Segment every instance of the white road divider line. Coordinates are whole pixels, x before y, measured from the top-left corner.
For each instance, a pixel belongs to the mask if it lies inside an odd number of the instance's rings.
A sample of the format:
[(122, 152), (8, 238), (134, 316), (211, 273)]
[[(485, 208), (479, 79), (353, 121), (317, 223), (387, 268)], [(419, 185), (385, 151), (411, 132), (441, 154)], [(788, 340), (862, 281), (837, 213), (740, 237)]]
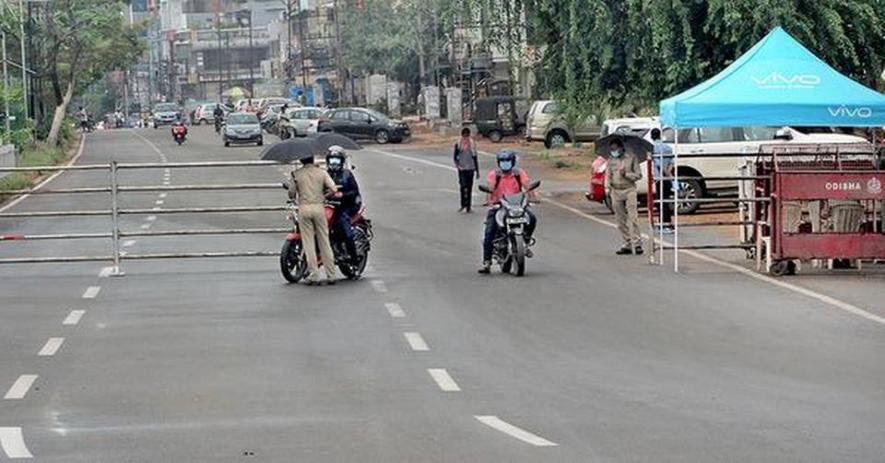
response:
[(25, 374), (20, 376), (14, 383), (5, 395), (3, 399), (10, 400), (19, 400), (24, 398), (31, 387), (38, 377), (38, 375), (32, 374)]
[(151, 222), (156, 220), (157, 218), (157, 216), (155, 215), (150, 215), (145, 218), (146, 221)]
[(161, 207), (160, 206), (156, 206), (152, 208), (153, 210), (157, 211), (161, 210)]
[(445, 392), (459, 392), (462, 390), (446, 370), (441, 368), (429, 368), (427, 371), (437, 384), (440, 389)]
[(133, 246), (136, 242), (136, 240), (126, 240), (122, 242), (122, 246), (125, 247), (129, 247)]
[(67, 317), (63, 320), (63, 325), (77, 325), (85, 313), (85, 310), (71, 310)]
[[(885, 318), (851, 304), (835, 298), (800, 286), (785, 282), (732, 263), (692, 250), (680, 250), (679, 252), (697, 259), (728, 269), (757, 280), (803, 295), (841, 310), (885, 326)], [(581, 217), (612, 228), (616, 228), (616, 224), (607, 220), (602, 219), (560, 202), (549, 198), (542, 198), (541, 201), (571, 212)], [(443, 169), (454, 171), (454, 167), (448, 165), (404, 155), (375, 149), (369, 150), (390, 157), (437, 167)], [(494, 156), (489, 153), (479, 152), (485, 156)], [(647, 239), (647, 235), (642, 235)]]
[(109, 276), (113, 271), (113, 267), (111, 266), (107, 266), (109, 267), (103, 267), (101, 271), (99, 272), (98, 276), (101, 278), (105, 278)]
[(160, 193), (159, 196), (160, 199), (165, 198), (167, 197), (167, 193)]
[(557, 446), (557, 444), (537, 435), (506, 422), (496, 416), (486, 415), (476, 415), (475, 418), (482, 423), (492, 428), (517, 439), (534, 446), (544, 447)]
[(102, 287), (98, 286), (89, 286), (85, 291), (82, 296), (82, 298), (87, 299), (94, 299), (99, 293)]
[(64, 342), (65, 338), (61, 337), (50, 337), (47, 341), (41, 350), (38, 352), (38, 356), (54, 356), (60, 348)]
[(408, 343), (410, 347), (413, 351), (429, 351), (430, 349), (426, 342), (424, 340), (420, 333), (416, 332), (405, 332), (404, 336)]
[(164, 201), (162, 200), (156, 200), (155, 203), (156, 205), (160, 205), (164, 204)]
[(146, 223), (140, 226), (142, 227), (139, 228), (146, 230), (150, 228), (151, 226), (151, 224), (150, 223)]
[(384, 281), (382, 280), (372, 280), (371, 283), (375, 291), (381, 293), (387, 293), (388, 289)]
[(392, 318), (401, 318), (405, 317), (405, 313), (401, 307), (398, 303), (385, 303), (385, 306), (389, 314)]
[(8, 458), (13, 459), (26, 459), (33, 458), (33, 456), (26, 446), (24, 440), (21, 427), (0, 427), (0, 446)]

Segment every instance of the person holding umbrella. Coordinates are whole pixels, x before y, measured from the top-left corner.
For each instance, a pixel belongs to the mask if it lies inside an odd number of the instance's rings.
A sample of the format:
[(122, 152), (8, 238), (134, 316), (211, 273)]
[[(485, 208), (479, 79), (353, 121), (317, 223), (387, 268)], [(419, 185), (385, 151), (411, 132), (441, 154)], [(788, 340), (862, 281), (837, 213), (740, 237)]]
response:
[(624, 142), (618, 136), (609, 140), (608, 152), (609, 156), (605, 180), (605, 193), (610, 196), (618, 227), (624, 243), (622, 247), (616, 251), (617, 255), (643, 254), (638, 223), (638, 205), (636, 184), (642, 177), (639, 165), (640, 161), (632, 151), (625, 150)]

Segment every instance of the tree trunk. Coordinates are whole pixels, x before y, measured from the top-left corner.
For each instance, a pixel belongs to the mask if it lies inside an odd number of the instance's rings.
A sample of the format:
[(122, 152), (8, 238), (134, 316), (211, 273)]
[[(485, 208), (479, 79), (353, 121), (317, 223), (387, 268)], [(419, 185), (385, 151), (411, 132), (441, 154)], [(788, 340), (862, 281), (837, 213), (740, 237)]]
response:
[(49, 134), (47, 138), (47, 144), (52, 147), (56, 146), (58, 142), (59, 133), (63, 123), (68, 105), (72, 99), (74, 86), (73, 82), (70, 82), (65, 93), (61, 103), (56, 106)]

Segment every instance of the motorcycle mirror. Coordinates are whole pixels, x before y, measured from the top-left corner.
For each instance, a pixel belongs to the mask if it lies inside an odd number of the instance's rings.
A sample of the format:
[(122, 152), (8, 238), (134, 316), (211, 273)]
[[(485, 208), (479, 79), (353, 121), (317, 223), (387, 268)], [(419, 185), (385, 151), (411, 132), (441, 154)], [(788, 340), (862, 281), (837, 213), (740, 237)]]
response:
[(281, 182), (281, 187), (284, 189), (288, 190), (290, 187), (288, 183), (286, 182)]
[(492, 190), (485, 185), (480, 184), (477, 188), (481, 191), (487, 193), (492, 193)]
[(528, 185), (528, 190), (531, 191), (536, 189), (540, 186), (541, 182), (540, 180), (536, 180), (536, 181), (531, 182), (529, 186)]

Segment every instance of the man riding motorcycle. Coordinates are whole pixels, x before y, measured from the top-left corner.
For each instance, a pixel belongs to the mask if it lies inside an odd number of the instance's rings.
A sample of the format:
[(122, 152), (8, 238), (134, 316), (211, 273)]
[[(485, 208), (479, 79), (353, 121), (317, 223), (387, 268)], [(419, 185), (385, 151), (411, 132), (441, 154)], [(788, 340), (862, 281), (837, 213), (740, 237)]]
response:
[(353, 229), (351, 223), (351, 218), (359, 211), (362, 201), (358, 184), (352, 172), (346, 168), (346, 152), (339, 146), (331, 146), (328, 151), (325, 159), (328, 172), (337, 186), (340, 193), (340, 203), (335, 208), (333, 222), (344, 238), (347, 251), (352, 261), (357, 258), (357, 250), (355, 245)]
[(178, 134), (182, 132), (182, 140), (186, 137), (188, 133), (188, 129), (187, 128), (181, 119), (182, 118), (177, 118), (173, 124), (170, 130), (174, 140), (178, 141)]
[(216, 132), (219, 132), (224, 115), (224, 112), (220, 104), (216, 104), (216, 106), (213, 111), (214, 123)]
[[(487, 182), (488, 188), (491, 192), (487, 199), (487, 205), (494, 206), (503, 196), (526, 192), (530, 199), (534, 194), (529, 190), (530, 178), (525, 170), (516, 167), (517, 155), (513, 150), (503, 149), (496, 154), (497, 168), (489, 171), (487, 175)], [(482, 274), (489, 274), (493, 252), (493, 243), (498, 231), (498, 225), (495, 217), (497, 212), (494, 207), (490, 207), (486, 217), (483, 244), (483, 263), (478, 272)], [(525, 228), (525, 243), (531, 246), (533, 233), (538, 219), (530, 210), (526, 209), (529, 221)], [(532, 257), (531, 249), (526, 246), (526, 257)]]

